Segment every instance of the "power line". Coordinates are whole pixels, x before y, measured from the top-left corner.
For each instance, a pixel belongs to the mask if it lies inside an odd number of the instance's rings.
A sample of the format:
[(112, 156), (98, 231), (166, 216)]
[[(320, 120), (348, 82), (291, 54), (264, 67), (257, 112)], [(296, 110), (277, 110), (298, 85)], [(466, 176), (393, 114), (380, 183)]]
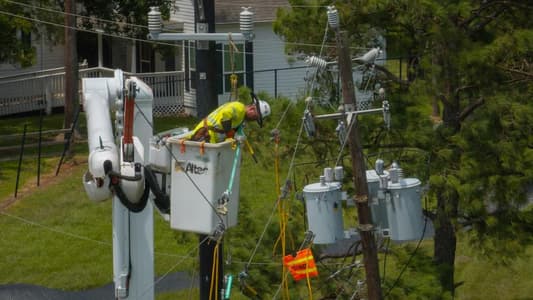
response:
[[(78, 17), (92, 21), (94, 20), (107, 23), (115, 24), (121, 26), (128, 26), (142, 28), (147, 30), (148, 26), (118, 21), (109, 20), (95, 17), (85, 16), (79, 14), (69, 13), (58, 10), (21, 3), (16, 2), (9, 0), (4, 0), (7, 2), (31, 8), (38, 9), (63, 15), (73, 16)], [(314, 47), (319, 47), (334, 48), (337, 46), (333, 45), (315, 44), (309, 43), (293, 42), (283, 41), (279, 40), (280, 43), (299, 46)], [(20, 15), (16, 15), (9, 12), (3, 11), (3, 12), (12, 16), (18, 17), (29, 20), (41, 23), (49, 24), (49, 25), (65, 27), (65, 25), (40, 20), (32, 18), (25, 17)], [(94, 33), (101, 33), (97, 31), (92, 31), (87, 29), (68, 27), (72, 29)], [(272, 44), (273, 40), (255, 40), (255, 42), (264, 42), (267, 44)], [(352, 49), (366, 50), (371, 49), (368, 47), (349, 47)], [(121, 38), (127, 38), (125, 37), (116, 35), (108, 34), (103, 35)], [(156, 43), (156, 42), (152, 40), (136, 39), (135, 40), (151, 42)], [(180, 32), (169, 30), (164, 30), (167, 32), (174, 32), (178, 33)], [(168, 44), (159, 42), (156, 44)], [(322, 7), (321, 5), (316, 7)], [(174, 45), (173, 43), (168, 45)], [(308, 7), (306, 6), (300, 6), (303, 7)], [(243, 51), (242, 53), (247, 53)]]
[[(182, 45), (173, 43), (168, 43), (146, 39), (132, 37), (97, 31), (93, 30), (76, 27), (65, 26), (64, 24), (59, 24), (52, 22), (38, 19), (24, 16), (5, 11), (0, 10), (0, 14), (2, 14), (35, 22), (54, 26), (63, 28), (67, 28), (83, 32), (91, 33), (96, 34), (101, 34), (105, 36), (134, 41), (151, 43), (161, 45), (171, 46), (176, 47), (181, 47)], [(247, 52), (243, 51), (240, 53), (247, 54), (251, 54), (257, 56), (257, 52)], [(185, 48), (192, 49), (190, 50), (196, 49), (192, 46), (183, 45), (184, 49)], [(222, 50), (216, 50), (219, 51), (224, 51)]]
[[(54, 228), (34, 221), (29, 220), (25, 218), (8, 213), (0, 211), (0, 215), (17, 220), (20, 222), (28, 224), (34, 226), (56, 233), (60, 235), (71, 237), (80, 240), (91, 242), (105, 246), (112, 246), (112, 243), (94, 239), (84, 236), (60, 230)], [(251, 265), (279, 265), (282, 263), (272, 262), (273, 261), (256, 262), (233, 260), (233, 263)], [(190, 256), (163, 252), (153, 252), (157, 255), (165, 256), (174, 257), (185, 259), (196, 259)], [(336, 265), (339, 263), (333, 263), (329, 265)]]
[(135, 41), (144, 42), (150, 42), (156, 44), (172, 46), (180, 46), (176, 44), (158, 42), (144, 39), (134, 38), (126, 36), (122, 36), (103, 32), (99, 32), (95, 30), (92, 30), (75, 27), (66, 26), (64, 25), (38, 19), (23, 16), (0, 10), (0, 14), (8, 15), (14, 17), (24, 19), (30, 21), (46, 24), (59, 27), (71, 29), (79, 31), (97, 34), (101, 34), (107, 36)]
[[(258, 8), (327, 8), (327, 6), (319, 5), (293, 5), (289, 4), (283, 5), (278, 5), (258, 4), (260, 5), (254, 4), (254, 6), (250, 8), (253, 8), (251, 9)], [(224, 6), (231, 6), (240, 7), (245, 6), (241, 3), (224, 3)]]
[(125, 22), (115, 21), (108, 20), (95, 17), (85, 16), (78, 14), (65, 12), (63, 11), (45, 7), (26, 4), (9, 0), (3, 0), (6, 2), (26, 7), (45, 11), (50, 12), (56, 13), (69, 16), (73, 16), (85, 19), (89, 19), (91, 21), (95, 20), (98, 21), (115, 24), (122, 26), (128, 26), (144, 28), (148, 28), (147, 26), (139, 25)]
[(79, 235), (59, 230), (39, 223), (14, 215), (1, 211), (0, 210), (0, 214), (10, 218), (12, 218), (27, 224), (43, 228), (44, 229), (57, 233), (74, 238), (81, 240), (88, 241), (103, 245), (109, 246), (112, 244), (110, 243), (93, 239)]

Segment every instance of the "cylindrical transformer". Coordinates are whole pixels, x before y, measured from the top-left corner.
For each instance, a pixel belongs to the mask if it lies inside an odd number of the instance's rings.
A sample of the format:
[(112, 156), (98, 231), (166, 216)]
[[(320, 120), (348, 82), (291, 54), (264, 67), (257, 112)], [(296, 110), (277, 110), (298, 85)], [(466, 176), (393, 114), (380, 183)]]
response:
[(421, 192), (420, 188), (421, 182), (415, 178), (401, 178), (397, 183), (389, 182), (388, 188), (391, 196), (386, 198), (386, 204), (388, 220), (390, 231), (391, 240), (399, 242), (417, 240), (422, 237), (424, 226), (424, 218), (421, 205)]
[[(371, 211), (372, 221), (375, 228), (383, 234), (387, 236), (389, 227), (387, 215), (387, 210), (386, 203), (384, 197), (379, 196), (380, 189), (381, 183), (380, 185), (381, 176), (388, 176), (388, 171), (386, 175), (378, 175), (375, 170), (367, 170), (366, 173), (368, 192), (369, 206)], [(382, 196), (383, 194), (383, 190), (381, 190)]]
[(308, 229), (316, 235), (312, 243), (319, 244), (330, 244), (340, 240), (344, 239), (343, 218), (341, 200), (342, 197), (341, 186), (340, 182), (327, 182), (323, 183), (316, 183), (305, 186), (303, 192), (306, 208), (308, 224)]

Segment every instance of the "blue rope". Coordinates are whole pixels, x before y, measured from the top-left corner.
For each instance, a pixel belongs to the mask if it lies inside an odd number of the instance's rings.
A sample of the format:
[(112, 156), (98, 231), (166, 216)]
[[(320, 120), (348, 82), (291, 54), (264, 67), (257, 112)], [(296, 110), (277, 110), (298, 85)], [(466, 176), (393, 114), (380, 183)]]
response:
[(224, 300), (229, 300), (230, 298), (232, 285), (233, 277), (234, 276), (230, 275), (228, 277), (227, 284), (224, 297)]
[[(230, 179), (227, 191), (228, 197), (231, 193), (234, 181), (234, 179), (238, 163), (238, 161), (240, 157), (241, 150), (241, 146), (239, 142), (237, 144), (237, 149), (236, 149)], [(242, 126), (241, 126), (237, 129), (237, 133), (244, 136), (244, 134), (242, 130)]]

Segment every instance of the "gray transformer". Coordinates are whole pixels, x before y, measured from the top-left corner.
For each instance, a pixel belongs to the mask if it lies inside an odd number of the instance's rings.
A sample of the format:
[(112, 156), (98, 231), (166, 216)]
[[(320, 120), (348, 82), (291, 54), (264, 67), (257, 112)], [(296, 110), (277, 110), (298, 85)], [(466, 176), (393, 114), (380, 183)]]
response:
[(344, 239), (344, 232), (342, 206), (342, 197), (341, 184), (338, 182), (327, 182), (322, 178), (321, 182), (308, 185), (304, 187), (303, 192), (306, 207), (308, 224), (309, 229), (315, 236), (313, 242), (315, 244), (330, 244), (335, 243), (340, 240)]
[(368, 194), (369, 204), (371, 211), (372, 221), (374, 226), (376, 230), (384, 236), (389, 236), (390, 233), (389, 228), (389, 223), (387, 215), (387, 205), (385, 201), (384, 190), (380, 187), (384, 184), (380, 184), (380, 180), (386, 183), (388, 180), (388, 173), (386, 170), (383, 175), (379, 175), (375, 170), (367, 170), (366, 173), (368, 189)]
[(389, 193), (385, 194), (385, 201), (391, 240), (399, 242), (417, 240), (421, 239), (424, 231), (424, 217), (422, 213), (421, 200), (421, 182), (415, 178), (402, 178), (396, 183), (389, 182), (388, 187)]
[(378, 168), (379, 164), (376, 164), (376, 170), (366, 170), (369, 201), (373, 224), (377, 233), (385, 237), (390, 237), (391, 241), (400, 242), (412, 241), (433, 236), (434, 232), (433, 227), (430, 220), (426, 220), (422, 212), (421, 197), (421, 183), (419, 179), (413, 178), (403, 178), (403, 171), (395, 161), (389, 171)]

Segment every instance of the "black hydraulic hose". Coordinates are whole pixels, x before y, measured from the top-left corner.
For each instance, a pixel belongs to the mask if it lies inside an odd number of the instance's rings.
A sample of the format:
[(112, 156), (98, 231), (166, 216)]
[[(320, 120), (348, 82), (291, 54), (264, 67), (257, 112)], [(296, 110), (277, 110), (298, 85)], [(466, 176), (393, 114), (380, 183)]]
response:
[(150, 189), (155, 196), (154, 201), (155, 204), (161, 212), (166, 214), (170, 213), (170, 201), (169, 196), (162, 191), (159, 185), (156, 177), (154, 173), (150, 166), (145, 166), (145, 175), (146, 181)]
[[(142, 179), (142, 177), (139, 173), (134, 176), (125, 176), (112, 170), (112, 162), (107, 159), (104, 163), (104, 171), (106, 175), (110, 176), (111, 181), (110, 186), (117, 196), (122, 204), (132, 212), (136, 213), (142, 211), (146, 206), (150, 190), (149, 186), (147, 181), (145, 179), (145, 186), (143, 194), (140, 199), (138, 203), (134, 203), (129, 200), (123, 190), (120, 183), (120, 179), (131, 181), (138, 181)], [(137, 164), (136, 167), (137, 170)]]
[(128, 181), (139, 181), (142, 179), (142, 175), (138, 174), (137, 174), (133, 176), (129, 176), (123, 175), (119, 173), (114, 171), (111, 171), (107, 174), (110, 176), (115, 177)]
[[(114, 190), (116, 195), (119, 199), (122, 204), (132, 212), (137, 213), (143, 211), (146, 206), (150, 189), (148, 188), (147, 183), (145, 180), (145, 188), (142, 196), (138, 203), (134, 203), (130, 201), (129, 200), (122, 189), (120, 182), (116, 184), (111, 184), (112, 189)], [(113, 178), (112, 181), (113, 183)]]

